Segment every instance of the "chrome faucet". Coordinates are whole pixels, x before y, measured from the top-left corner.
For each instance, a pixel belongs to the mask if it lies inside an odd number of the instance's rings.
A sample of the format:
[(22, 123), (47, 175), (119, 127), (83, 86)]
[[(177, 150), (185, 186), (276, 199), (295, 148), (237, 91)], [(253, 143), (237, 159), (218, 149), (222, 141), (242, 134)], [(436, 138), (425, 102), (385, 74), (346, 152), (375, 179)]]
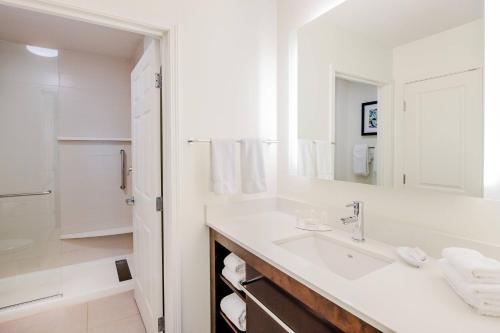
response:
[(364, 203), (359, 201), (355, 201), (352, 203), (347, 205), (346, 207), (353, 207), (354, 215), (340, 219), (343, 224), (346, 225), (353, 224), (353, 232), (352, 236), (353, 240), (361, 242), (365, 240), (364, 235), (365, 237), (364, 224)]

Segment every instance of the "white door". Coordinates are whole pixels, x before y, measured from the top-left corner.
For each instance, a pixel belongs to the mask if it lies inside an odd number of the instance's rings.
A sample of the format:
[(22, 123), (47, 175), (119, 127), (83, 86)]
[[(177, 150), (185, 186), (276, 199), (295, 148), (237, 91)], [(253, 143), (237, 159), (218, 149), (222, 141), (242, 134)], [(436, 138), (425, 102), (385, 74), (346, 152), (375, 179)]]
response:
[(406, 186), (433, 189), (474, 196), (482, 196), (483, 188), (483, 115), (482, 92), (482, 73), (479, 69), (443, 77), (407, 84), (405, 88), (405, 99), (406, 103), (405, 120), (405, 170)]
[(157, 208), (157, 198), (161, 198), (161, 89), (156, 86), (156, 74), (160, 72), (160, 56), (159, 45), (158, 41), (153, 41), (146, 50), (138, 63), (133, 70), (131, 76), (132, 112), (132, 122), (133, 194), (135, 201), (133, 212), (133, 220), (135, 298), (146, 329), (148, 333), (158, 332), (158, 318), (163, 317), (162, 272), (162, 214)]

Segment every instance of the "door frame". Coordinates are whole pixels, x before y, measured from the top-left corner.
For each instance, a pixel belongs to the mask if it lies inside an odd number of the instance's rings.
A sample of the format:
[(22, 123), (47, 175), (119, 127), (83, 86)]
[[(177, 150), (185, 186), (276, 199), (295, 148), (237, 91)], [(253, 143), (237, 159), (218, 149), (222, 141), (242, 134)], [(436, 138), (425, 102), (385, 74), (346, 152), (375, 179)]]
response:
[(180, 187), (180, 181), (178, 176), (180, 151), (179, 100), (179, 44), (178, 27), (174, 25), (159, 26), (102, 13), (54, 2), (50, 0), (0, 0), (1, 5), (13, 7), (102, 26), (125, 31), (133, 32), (159, 39), (160, 45), (162, 72), (162, 144), (162, 177), (163, 205), (164, 209), (162, 213), (163, 225), (163, 283), (164, 297), (163, 302), (165, 321), (165, 332), (181, 333), (181, 285), (180, 252), (176, 242), (178, 230), (176, 224), (179, 208), (178, 194)]

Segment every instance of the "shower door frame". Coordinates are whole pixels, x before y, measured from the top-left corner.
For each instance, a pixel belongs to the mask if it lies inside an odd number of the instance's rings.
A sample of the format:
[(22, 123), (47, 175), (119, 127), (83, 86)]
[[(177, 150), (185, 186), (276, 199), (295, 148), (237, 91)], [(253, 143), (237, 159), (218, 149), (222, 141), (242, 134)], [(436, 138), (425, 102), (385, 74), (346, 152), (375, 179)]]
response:
[(179, 120), (178, 87), (179, 68), (178, 61), (178, 29), (176, 25), (170, 24), (160, 26), (151, 24), (147, 22), (139, 22), (125, 18), (54, 2), (49, 0), (0, 0), (0, 4), (79, 21), (144, 35), (159, 39), (162, 69), (162, 135), (161, 142), (162, 150), (163, 208), (162, 214), (163, 222), (163, 300), (165, 331), (170, 332), (181, 333), (181, 287), (180, 253), (177, 239), (178, 232), (175, 223), (179, 208), (178, 194), (180, 189), (179, 170), (179, 160), (181, 144)]

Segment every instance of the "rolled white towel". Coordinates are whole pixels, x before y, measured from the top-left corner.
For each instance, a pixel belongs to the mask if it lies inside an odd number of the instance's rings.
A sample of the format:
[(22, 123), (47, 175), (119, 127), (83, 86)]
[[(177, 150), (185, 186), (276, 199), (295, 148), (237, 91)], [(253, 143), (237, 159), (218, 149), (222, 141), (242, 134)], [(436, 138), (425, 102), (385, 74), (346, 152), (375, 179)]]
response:
[(232, 293), (221, 300), (220, 306), (222, 311), (227, 317), (238, 329), (242, 331), (246, 331), (246, 305), (244, 301), (236, 294)]
[(244, 261), (236, 255), (232, 253), (225, 257), (225, 258), (223, 262), (226, 267), (234, 272), (236, 272), (241, 273), (241, 272), (245, 273), (246, 268), (245, 265), (245, 261)]
[(491, 299), (478, 296), (474, 289), (474, 285), (467, 282), (461, 276), (448, 261), (447, 259), (441, 259), (439, 262), (447, 281), (456, 294), (460, 296), (464, 301), (475, 309), (480, 315), (495, 316), (500, 316), (500, 299)]
[(222, 275), (238, 290), (242, 290), (242, 286), (241, 286), (240, 282), (245, 279), (245, 272), (235, 272), (228, 268), (229, 267), (224, 267), (222, 271)]
[(487, 284), (500, 284), (500, 262), (496, 260), (483, 256), (480, 252), (471, 249), (452, 247), (443, 249), (442, 256), (447, 259), (450, 264), (469, 282)]

